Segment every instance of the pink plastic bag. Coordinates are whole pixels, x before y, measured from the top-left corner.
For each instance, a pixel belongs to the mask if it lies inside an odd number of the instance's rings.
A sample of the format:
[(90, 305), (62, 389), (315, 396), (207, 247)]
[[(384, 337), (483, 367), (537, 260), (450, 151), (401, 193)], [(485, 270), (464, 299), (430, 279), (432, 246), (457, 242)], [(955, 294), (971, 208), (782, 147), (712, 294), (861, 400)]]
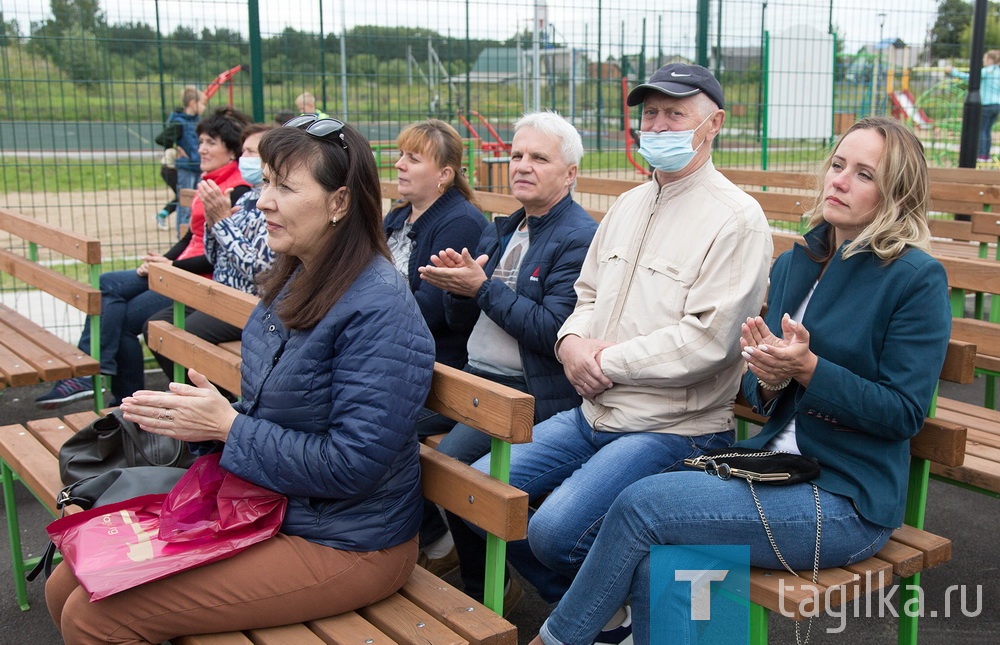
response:
[(93, 602), (132, 587), (231, 556), (256, 543), (273, 536), (281, 526), (287, 503), (285, 497), (236, 477), (219, 467), (220, 453), (215, 453), (198, 459), (167, 495), (147, 495), (92, 509), (56, 520), (47, 527), (47, 531)]

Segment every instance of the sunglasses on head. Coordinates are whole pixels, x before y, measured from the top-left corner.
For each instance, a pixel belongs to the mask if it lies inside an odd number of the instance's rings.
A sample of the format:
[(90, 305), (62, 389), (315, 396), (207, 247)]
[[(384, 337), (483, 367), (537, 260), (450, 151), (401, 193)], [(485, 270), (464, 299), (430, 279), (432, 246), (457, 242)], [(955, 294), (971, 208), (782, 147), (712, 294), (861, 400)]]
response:
[(286, 127), (293, 127), (305, 130), (306, 133), (314, 137), (330, 141), (336, 141), (346, 152), (348, 148), (342, 132), (345, 124), (337, 119), (329, 118), (321, 118), (314, 114), (306, 114), (292, 118), (283, 125)]

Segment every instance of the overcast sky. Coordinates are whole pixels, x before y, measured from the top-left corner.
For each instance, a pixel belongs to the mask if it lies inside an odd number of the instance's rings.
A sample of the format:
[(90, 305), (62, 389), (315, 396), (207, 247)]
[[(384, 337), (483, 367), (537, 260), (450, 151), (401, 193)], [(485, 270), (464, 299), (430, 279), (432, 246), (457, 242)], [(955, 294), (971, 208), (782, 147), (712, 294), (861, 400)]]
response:
[[(345, 17), (348, 28), (360, 24), (393, 25), (430, 28), (444, 35), (464, 37), (466, 28), (466, 0), (260, 0), (261, 29), (265, 35), (279, 32), (286, 26), (314, 32), (319, 30), (321, 1), (324, 32), (337, 34), (343, 27)], [(694, 46), (694, 0), (673, 0), (671, 8), (688, 10), (683, 14), (650, 11), (665, 5), (662, 0), (651, 0), (647, 3), (619, 0), (602, 0), (603, 54), (619, 55), (624, 21), (626, 53), (636, 50), (641, 41), (642, 19), (646, 18), (646, 48), (654, 48), (658, 34), (662, 34), (666, 52), (692, 53)], [(878, 1), (866, 0), (834, 0), (833, 21), (846, 40), (848, 52), (880, 38), (901, 38), (909, 44), (923, 44), (936, 15), (937, 0)], [(215, 1), (159, 0), (160, 26), (165, 34), (182, 24), (196, 29), (226, 27), (247, 33), (246, 0)], [(470, 36), (502, 40), (531, 25), (534, 0), (470, 0)], [(596, 50), (598, 0), (548, 0), (547, 21), (557, 29), (557, 41)], [(831, 0), (768, 0), (763, 13), (767, 28), (774, 34), (801, 23), (825, 30), (829, 17)], [(763, 0), (722, 0), (723, 46), (754, 46), (759, 40)], [(157, 4), (152, 0), (101, 0), (102, 7), (110, 23), (145, 22), (155, 26)], [(25, 33), (30, 22), (50, 17), (47, 0), (0, 0), (0, 9), (7, 19), (17, 19)], [(711, 0), (712, 45), (715, 41), (718, 0)], [(881, 30), (879, 14), (885, 14)]]

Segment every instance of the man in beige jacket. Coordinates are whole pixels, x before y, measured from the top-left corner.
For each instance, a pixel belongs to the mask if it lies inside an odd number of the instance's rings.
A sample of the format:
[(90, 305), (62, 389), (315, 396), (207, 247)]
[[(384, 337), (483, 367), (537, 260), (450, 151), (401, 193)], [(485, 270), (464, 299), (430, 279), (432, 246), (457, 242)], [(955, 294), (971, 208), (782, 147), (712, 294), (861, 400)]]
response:
[[(583, 406), (558, 414), (535, 427), (533, 443), (512, 446), (511, 484), (529, 492), (532, 501), (549, 494), (529, 523), (528, 540), (509, 544), (510, 560), (548, 602), (557, 602), (586, 556), (608, 508), (621, 490), (642, 477), (681, 467), (684, 458), (727, 445), (733, 440), (733, 404), (742, 371), (739, 342), (741, 322), (761, 311), (772, 253), (771, 235), (761, 206), (717, 171), (711, 161), (711, 147), (725, 120), (723, 90), (707, 68), (671, 63), (629, 93), (628, 105), (642, 104), (640, 152), (655, 169), (653, 180), (621, 195), (602, 221), (575, 286), (578, 300), (574, 311), (559, 330), (556, 351), (568, 378), (583, 399)], [(475, 465), (485, 471), (488, 466), (485, 458)]]

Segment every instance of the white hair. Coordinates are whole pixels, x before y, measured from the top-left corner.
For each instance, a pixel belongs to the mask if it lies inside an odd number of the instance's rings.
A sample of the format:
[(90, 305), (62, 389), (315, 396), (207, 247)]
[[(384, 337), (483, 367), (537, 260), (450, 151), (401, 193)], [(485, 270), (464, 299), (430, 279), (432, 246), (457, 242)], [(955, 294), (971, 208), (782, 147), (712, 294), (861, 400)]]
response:
[(524, 114), (513, 126), (515, 135), (521, 128), (530, 128), (546, 134), (558, 137), (561, 141), (560, 152), (563, 161), (569, 165), (579, 165), (584, 153), (584, 148), (581, 136), (574, 126), (557, 113), (550, 111), (544, 111)]

